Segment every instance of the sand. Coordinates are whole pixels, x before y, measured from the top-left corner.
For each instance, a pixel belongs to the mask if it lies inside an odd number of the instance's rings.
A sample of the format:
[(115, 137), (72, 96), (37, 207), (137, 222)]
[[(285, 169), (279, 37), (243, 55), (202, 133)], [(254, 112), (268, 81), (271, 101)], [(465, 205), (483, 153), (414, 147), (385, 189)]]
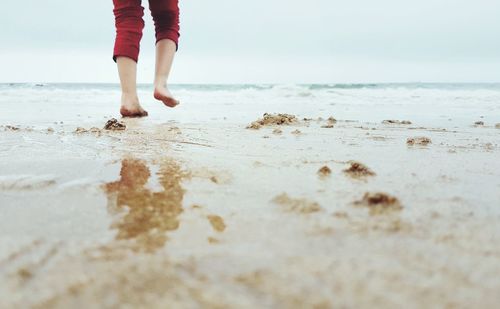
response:
[(421, 136), (419, 137), (411, 137), (407, 139), (407, 144), (411, 146), (416, 145), (426, 146), (432, 142), (430, 138)]
[[(323, 98), (328, 89), (314, 97), (284, 96), (281, 102), (269, 102), (252, 93), (179, 92), (184, 105), (172, 110), (144, 99), (150, 118), (121, 120), (126, 130), (104, 130), (104, 125), (118, 113), (112, 99), (120, 99), (117, 89), (107, 98), (105, 90), (71, 90), (59, 102), (51, 91), (41, 87), (12, 101), (4, 91), (0, 97), (0, 227), (0, 308), (445, 308), (498, 308), (500, 301), (500, 141), (494, 104), (484, 107), (466, 99), (450, 111), (450, 105), (419, 101), (415, 108), (386, 102), (395, 89), (367, 94), (368, 89), (331, 100)], [(407, 119), (413, 124), (382, 123), (384, 119)], [(483, 114), (490, 115), (483, 126), (472, 125)], [(381, 104), (365, 105), (358, 102), (379, 100)], [(256, 120), (259, 130), (245, 129)], [(355, 96), (357, 104), (341, 101)], [(268, 110), (283, 114), (263, 116)], [(140, 97), (149, 98), (151, 93), (143, 91)], [(42, 110), (28, 108), (34, 104)]]

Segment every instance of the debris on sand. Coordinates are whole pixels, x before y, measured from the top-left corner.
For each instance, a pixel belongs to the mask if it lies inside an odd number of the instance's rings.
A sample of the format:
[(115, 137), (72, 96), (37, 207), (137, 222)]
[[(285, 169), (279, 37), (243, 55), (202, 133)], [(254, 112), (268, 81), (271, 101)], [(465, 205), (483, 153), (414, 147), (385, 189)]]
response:
[(283, 133), (283, 131), (281, 129), (277, 128), (273, 130), (272, 133), (278, 135)]
[(403, 208), (397, 198), (384, 193), (376, 192), (378, 193), (372, 193), (366, 192), (362, 199), (353, 203), (356, 206), (368, 207), (370, 211), (370, 215), (380, 215), (402, 210)]
[(176, 134), (182, 134), (182, 132), (179, 127), (173, 126), (174, 127), (170, 127), (169, 126), (168, 131), (173, 133)]
[(350, 167), (342, 171), (344, 172), (344, 173), (353, 178), (361, 178), (371, 176), (375, 176), (376, 174), (369, 168), (365, 165), (359, 162), (353, 161), (349, 161)]
[(91, 133), (98, 135), (101, 135), (102, 133), (101, 129), (94, 127), (93, 127), (89, 129), (88, 130), (82, 127), (77, 127), (74, 133), (76, 134), (80, 134)]
[(483, 146), (484, 149), (488, 151), (491, 151), (495, 149), (495, 146), (491, 143), (485, 143)]
[(431, 143), (431, 139), (427, 137), (413, 137), (407, 139), (407, 145), (423, 145), (423, 146), (427, 145)]
[(272, 202), (281, 206), (284, 210), (288, 212), (292, 212), (304, 214), (308, 214), (321, 211), (322, 209), (320, 205), (316, 202), (310, 201), (306, 199), (302, 198), (293, 198), (289, 197), (286, 193), (282, 193), (274, 198)]
[(411, 125), (412, 123), (411, 121), (405, 120), (402, 121), (398, 120), (383, 120), (382, 123), (385, 124), (392, 124), (407, 125)]
[(349, 217), (348, 213), (339, 211), (335, 212), (332, 215), (337, 218), (341, 219), (345, 219), (349, 218)]
[(370, 137), (372, 140), (379, 141), (384, 141), (388, 140), (388, 138), (384, 136), (372, 136)]
[(257, 130), (261, 128), (262, 126), (258, 121), (254, 121), (256, 122), (253, 122), (245, 128), (248, 129), (252, 129)]
[(124, 130), (126, 129), (126, 125), (114, 118), (111, 118), (113, 119), (108, 120), (104, 127), (105, 130)]
[(222, 217), (215, 215), (209, 215), (207, 217), (213, 229), (218, 232), (223, 232), (226, 228), (226, 226)]
[(327, 119), (327, 123), (328, 122), (333, 124), (337, 122), (337, 120), (332, 116), (331, 116)]
[(476, 126), (483, 126), (486, 124), (482, 121), (477, 121), (473, 124)]
[(17, 274), (21, 279), (26, 280), (30, 279), (32, 278), (34, 274), (33, 273), (30, 269), (24, 267), (17, 269)]
[(221, 242), (217, 239), (213, 237), (208, 237), (207, 239), (210, 244), (217, 244)]
[(48, 127), (50, 128), (47, 128), (47, 133), (54, 133), (54, 129), (52, 127)]
[(303, 133), (299, 130), (297, 129), (293, 131), (292, 130), (291, 134), (298, 135), (302, 134)]
[(317, 173), (322, 177), (325, 177), (331, 175), (332, 172), (331, 169), (327, 166), (326, 165), (324, 166), (319, 169)]
[(333, 117), (332, 116), (327, 119), (327, 123), (326, 124), (321, 126), (321, 128), (334, 128), (334, 126), (337, 122), (337, 120)]
[(277, 125), (289, 125), (297, 122), (298, 120), (295, 115), (285, 114), (274, 114), (264, 113), (263, 118), (253, 122), (249, 125), (248, 124), (247, 129), (259, 129), (264, 126)]
[(7, 125), (5, 127), (4, 125), (4, 130), (7, 131), (19, 131), (20, 129), (21, 128), (17, 126)]
[(77, 127), (74, 133), (79, 134), (87, 133), (87, 130), (85, 128), (81, 127)]
[(495, 126), (496, 129), (500, 129), (500, 123), (497, 123)]

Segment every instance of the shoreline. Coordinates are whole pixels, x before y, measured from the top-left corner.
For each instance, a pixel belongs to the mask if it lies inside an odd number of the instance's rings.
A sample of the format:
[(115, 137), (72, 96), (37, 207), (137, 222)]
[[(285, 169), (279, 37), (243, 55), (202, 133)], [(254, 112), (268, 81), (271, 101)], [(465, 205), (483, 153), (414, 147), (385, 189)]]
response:
[[(165, 111), (147, 100), (153, 116), (148, 119), (120, 119), (127, 127), (121, 131), (103, 130), (105, 122), (113, 117), (113, 107), (103, 105), (116, 95), (103, 90), (80, 99), (83, 92), (43, 93), (36, 98), (47, 98), (42, 115), (35, 121), (29, 121), (38, 109), (23, 116), (20, 111), (36, 102), (32, 92), (18, 94), (15, 103), (5, 92), (0, 101), (14, 116), (0, 116), (0, 250), (0, 307), (32, 306), (47, 307), (87, 306), (95, 305), (241, 307), (370, 307), (387, 308), (440, 306), (493, 308), (499, 303), (500, 245), (500, 211), (496, 206), (500, 200), (500, 129), (495, 128), (495, 112), (500, 108), (490, 93), (474, 96), (484, 104), (476, 107), (467, 99), (475, 93), (464, 92), (455, 105), (443, 100), (455, 97), (444, 90), (431, 101), (427, 92), (407, 106), (397, 102), (402, 95), (410, 100), (413, 93), (378, 92), (330, 93), (326, 90), (311, 90), (311, 95), (296, 89), (289, 93), (227, 92), (215, 93), (180, 92), (181, 100), (188, 101), (183, 109)], [(285, 122), (282, 118), (262, 119), (262, 113), (276, 111), (297, 117)], [(427, 137), (431, 142), (420, 144), (418, 137)], [(259, 129), (245, 128), (257, 120)], [(353, 168), (353, 160), (362, 164)]]

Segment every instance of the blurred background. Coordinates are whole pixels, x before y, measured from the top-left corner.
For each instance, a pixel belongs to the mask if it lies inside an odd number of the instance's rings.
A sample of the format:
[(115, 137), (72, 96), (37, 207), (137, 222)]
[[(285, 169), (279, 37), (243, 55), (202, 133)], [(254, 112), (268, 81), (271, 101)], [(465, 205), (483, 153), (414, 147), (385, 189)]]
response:
[[(394, 0), (364, 1), (313, 0), (309, 1), (287, 0), (260, 0), (246, 1), (224, 0), (180, 0), (181, 14), (181, 42), (171, 79), (171, 83), (334, 83), (401, 82), (500, 82), (500, 0), (431, 0), (409, 1)], [(44, 1), (26, 0), (22, 1), (3, 1), (0, 25), (0, 82), (118, 82), (115, 65), (111, 60), (115, 29), (111, 0), (88, 0), (82, 1), (50, 0)], [(147, 1), (143, 1), (146, 25), (139, 65), (139, 83), (151, 83), (154, 67), (154, 32)]]

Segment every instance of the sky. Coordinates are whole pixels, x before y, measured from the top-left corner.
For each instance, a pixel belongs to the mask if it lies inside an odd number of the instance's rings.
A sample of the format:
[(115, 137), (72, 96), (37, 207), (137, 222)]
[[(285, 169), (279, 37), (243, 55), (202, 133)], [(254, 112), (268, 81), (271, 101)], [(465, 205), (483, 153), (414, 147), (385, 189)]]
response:
[[(376, 1), (300, 0), (180, 0), (181, 14), (181, 39), (170, 82), (175, 83), (361, 83), (384, 82), (500, 82), (500, 0), (380, 0)], [(117, 82), (116, 66), (111, 59), (115, 33), (112, 0), (69, 1), (65, 0), (25, 0), (21, 1), (3, 1), (0, 23), (0, 82)], [(146, 25), (138, 68), (138, 83), (150, 83), (154, 72), (154, 32), (147, 1), (143, 1)]]

